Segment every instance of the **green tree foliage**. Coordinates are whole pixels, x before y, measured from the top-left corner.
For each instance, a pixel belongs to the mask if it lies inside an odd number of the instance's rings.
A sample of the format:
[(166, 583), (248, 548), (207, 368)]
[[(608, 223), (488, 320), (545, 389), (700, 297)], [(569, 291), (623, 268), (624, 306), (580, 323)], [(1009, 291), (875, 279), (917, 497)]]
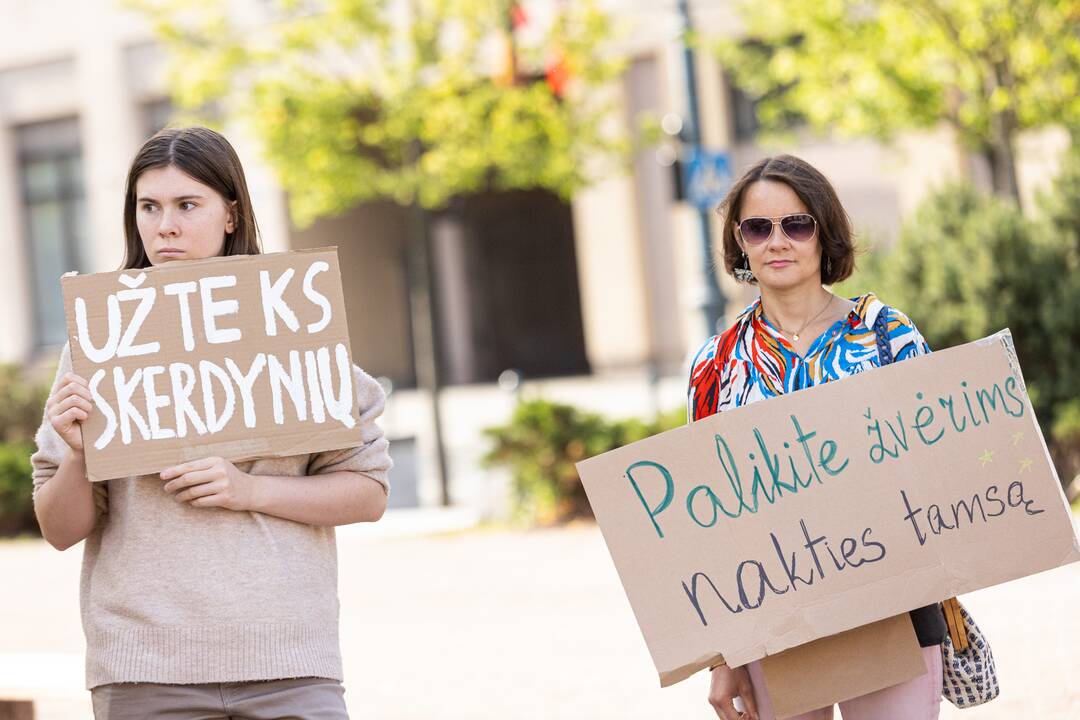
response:
[(1041, 217), (1035, 231), (1042, 242), (1050, 248), (1049, 257), (1043, 264), (1042, 301), (1039, 317), (1044, 326), (1048, 353), (1055, 358), (1047, 394), (1054, 404), (1051, 431), (1054, 438), (1061, 444), (1060, 453), (1067, 455), (1072, 468), (1080, 471), (1080, 345), (1080, 146), (1074, 144), (1064, 163), (1062, 172), (1055, 180), (1051, 190), (1040, 197)]
[(156, 33), (171, 52), (170, 88), (176, 102), (203, 122), (212, 122), (212, 112), (245, 122), (260, 140), (289, 195), (293, 220), (304, 226), (320, 216), (341, 212), (366, 199), (381, 198), (438, 209), (454, 196), (490, 189), (545, 188), (566, 197), (589, 180), (591, 171), (605, 172), (625, 158), (626, 142), (600, 128), (609, 107), (604, 89), (623, 72), (624, 65), (604, 50), (613, 32), (609, 20), (591, 1), (562, 3), (550, 27), (534, 28), (542, 19), (526, 19), (522, 31), (511, 33), (511, 0), (325, 0), (321, 2), (286, 0), (264, 3), (268, 17), (247, 24), (229, 14), (231, 4), (208, 0), (128, 0), (154, 21)]
[(1080, 129), (1080, 0), (768, 0), (739, 0), (747, 35), (739, 41), (719, 43), (719, 52), (740, 86), (759, 98), (759, 119), (765, 129), (781, 130), (795, 113), (817, 130), (886, 139), (903, 129), (932, 127), (945, 120), (969, 148), (984, 155), (991, 164), (995, 193), (1018, 200), (1013, 152), (1017, 132), (1054, 123)]
[(611, 420), (569, 405), (534, 399), (519, 403), (507, 425), (486, 429), (485, 433), (494, 445), (485, 459), (486, 465), (507, 467), (511, 470), (515, 512), (519, 519), (544, 524), (562, 522), (581, 517), (592, 517), (592, 512), (574, 464), (580, 461), (686, 423), (686, 413), (683, 408), (669, 412), (652, 421), (635, 419)]
[(843, 290), (875, 290), (885, 302), (905, 310), (913, 318), (932, 348), (943, 348), (977, 339), (1007, 327), (1011, 330), (1032, 401), (1064, 483), (1080, 470), (1080, 354), (1076, 350), (1080, 345), (1080, 152), (1072, 151), (1051, 190), (1040, 198), (1040, 214), (1028, 220), (1009, 202), (981, 194), (967, 185), (948, 186), (928, 198), (905, 225), (896, 244), (890, 251), (876, 251)]

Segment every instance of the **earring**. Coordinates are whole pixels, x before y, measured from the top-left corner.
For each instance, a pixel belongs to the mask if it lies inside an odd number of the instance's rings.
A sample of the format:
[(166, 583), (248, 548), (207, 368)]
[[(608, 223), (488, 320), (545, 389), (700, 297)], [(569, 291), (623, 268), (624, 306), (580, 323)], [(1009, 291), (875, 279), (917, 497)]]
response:
[(831, 257), (826, 256), (825, 263), (825, 274), (830, 275), (832, 271), (831, 264)]
[(750, 283), (754, 281), (755, 277), (749, 265), (748, 257), (744, 251), (742, 258), (742, 267), (736, 267), (734, 270), (734, 275), (737, 281)]

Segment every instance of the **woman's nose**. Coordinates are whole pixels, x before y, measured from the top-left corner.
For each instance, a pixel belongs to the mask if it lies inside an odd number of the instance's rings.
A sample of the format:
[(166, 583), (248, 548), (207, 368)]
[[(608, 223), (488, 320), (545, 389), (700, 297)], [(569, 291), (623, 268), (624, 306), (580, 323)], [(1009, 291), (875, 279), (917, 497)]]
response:
[(158, 231), (160, 235), (174, 236), (178, 234), (179, 229), (172, 211), (167, 209), (162, 212), (162, 216)]
[(787, 248), (790, 244), (790, 240), (780, 227), (778, 223), (774, 223), (770, 236), (763, 245), (766, 250), (774, 250)]

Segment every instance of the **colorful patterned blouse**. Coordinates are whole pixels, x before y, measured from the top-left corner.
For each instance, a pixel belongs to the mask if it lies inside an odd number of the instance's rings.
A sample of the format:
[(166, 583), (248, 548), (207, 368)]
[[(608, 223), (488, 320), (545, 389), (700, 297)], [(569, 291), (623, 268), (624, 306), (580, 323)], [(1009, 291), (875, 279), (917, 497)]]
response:
[[(849, 376), (880, 365), (880, 360), (873, 325), (880, 311), (886, 306), (871, 293), (851, 299), (856, 304), (847, 317), (837, 321), (817, 338), (804, 356), (799, 356), (790, 343), (764, 316), (759, 298), (741, 313), (733, 325), (721, 334), (710, 338), (696, 354), (692, 363), (688, 392), (688, 413), (691, 420), (698, 420), (718, 412)], [(911, 320), (899, 310), (889, 307), (886, 315), (888, 335), (895, 362), (930, 352), (928, 345)]]
[[(824, 331), (813, 343), (804, 356), (799, 356), (788, 341), (764, 316), (759, 298), (742, 312), (734, 324), (720, 335), (710, 338), (696, 354), (692, 363), (688, 392), (688, 413), (692, 422), (729, 409), (849, 376), (881, 365), (874, 325), (880, 311), (887, 308), (886, 328), (894, 362), (931, 352), (928, 345), (912, 321), (901, 311), (884, 305), (872, 293), (850, 299), (856, 304), (849, 314)], [(943, 614), (936, 603), (909, 612), (921, 647), (930, 647), (942, 643), (947, 631)]]

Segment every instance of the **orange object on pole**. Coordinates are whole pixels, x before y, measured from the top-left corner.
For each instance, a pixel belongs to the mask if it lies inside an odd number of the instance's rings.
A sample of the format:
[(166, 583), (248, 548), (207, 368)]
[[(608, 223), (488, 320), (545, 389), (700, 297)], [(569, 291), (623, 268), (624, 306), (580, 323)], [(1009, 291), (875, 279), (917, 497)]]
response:
[(564, 94), (567, 86), (571, 78), (570, 68), (565, 56), (560, 50), (555, 57), (547, 64), (545, 75), (546, 81), (554, 95), (561, 98)]

